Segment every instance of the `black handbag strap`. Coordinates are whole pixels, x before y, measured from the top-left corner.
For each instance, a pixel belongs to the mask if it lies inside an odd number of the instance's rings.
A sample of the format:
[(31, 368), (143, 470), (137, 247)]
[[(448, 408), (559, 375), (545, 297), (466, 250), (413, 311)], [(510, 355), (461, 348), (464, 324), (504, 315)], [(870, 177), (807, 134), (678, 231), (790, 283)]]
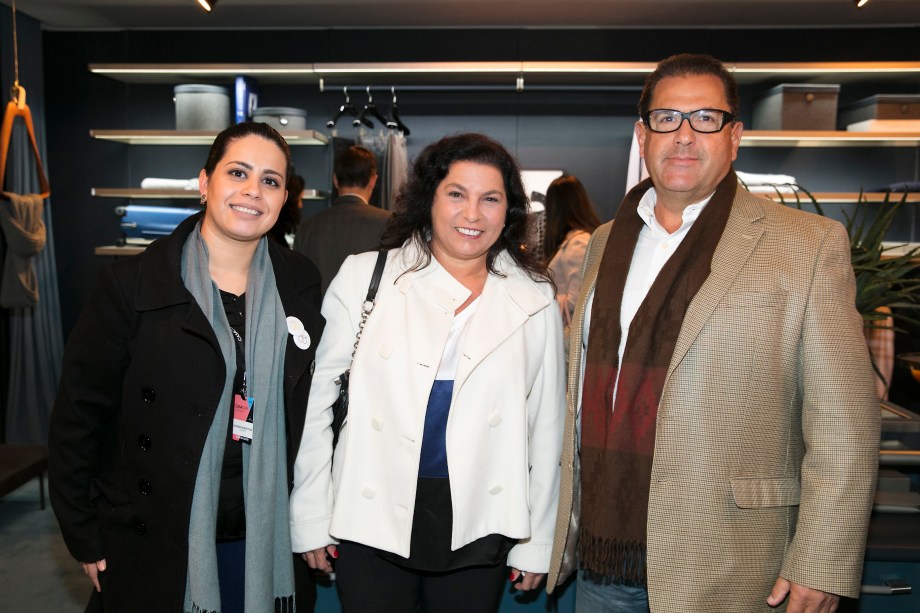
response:
[(366, 302), (374, 302), (376, 297), (383, 271), (386, 262), (388, 251), (384, 250), (378, 251), (378, 255), (375, 267), (369, 286), (366, 298)]
[(376, 263), (365, 300), (362, 306), (362, 314), (353, 348), (352, 357), (352, 363), (368, 317), (374, 307), (377, 293), (388, 254), (388, 250), (379, 250)]

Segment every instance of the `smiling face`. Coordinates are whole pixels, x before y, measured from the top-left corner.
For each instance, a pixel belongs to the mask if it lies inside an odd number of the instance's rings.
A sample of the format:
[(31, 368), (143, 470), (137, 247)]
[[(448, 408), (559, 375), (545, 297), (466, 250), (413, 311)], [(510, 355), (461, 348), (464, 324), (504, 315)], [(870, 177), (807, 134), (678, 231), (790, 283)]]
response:
[[(741, 122), (725, 125), (719, 133), (696, 133), (685, 119), (677, 131), (668, 133), (653, 133), (641, 122), (637, 123), (636, 130), (640, 151), (654, 184), (659, 201), (670, 208), (680, 209), (702, 200), (711, 194), (730, 169), (732, 162), (736, 157), (743, 129)], [(687, 112), (708, 108), (730, 111), (731, 107), (726, 99), (724, 88), (719, 78), (713, 75), (689, 75), (678, 77), (666, 77), (656, 85), (649, 109), (670, 109)]]
[(431, 250), (436, 259), (449, 270), (452, 266), (465, 265), (478, 261), (485, 271), (487, 252), (499, 239), (504, 226), (507, 209), (507, 200), (504, 182), (500, 171), (494, 166), (467, 161), (459, 161), (450, 165), (448, 173), (436, 188), (431, 210), (432, 227)]
[(226, 241), (257, 242), (275, 223), (286, 199), (285, 174), (287, 165), (285, 156), (276, 144), (269, 140), (255, 135), (248, 135), (231, 141), (209, 177), (203, 169), (199, 175), (199, 190), (207, 199), (206, 212), (202, 227), (202, 233), (206, 239), (217, 239)]

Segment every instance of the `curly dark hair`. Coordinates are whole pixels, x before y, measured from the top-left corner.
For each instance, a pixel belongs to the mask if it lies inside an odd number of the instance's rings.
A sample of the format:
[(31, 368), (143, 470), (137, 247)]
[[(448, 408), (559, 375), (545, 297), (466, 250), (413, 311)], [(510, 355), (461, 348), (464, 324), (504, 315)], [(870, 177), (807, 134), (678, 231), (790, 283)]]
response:
[(495, 267), (495, 260), (503, 250), (535, 281), (552, 283), (545, 267), (537, 257), (524, 248), (528, 219), (528, 203), (517, 163), (511, 154), (499, 143), (483, 134), (465, 133), (445, 137), (425, 148), (414, 161), (408, 177), (401, 187), (395, 202), (395, 211), (388, 223), (381, 242), (383, 249), (398, 248), (411, 239), (419, 249), (420, 255), (410, 270), (420, 270), (430, 263), (432, 255), (430, 244), (432, 229), (431, 210), (437, 188), (447, 175), (453, 163), (465, 161), (492, 166), (499, 171), (503, 179), (507, 202), (506, 223), (497, 241), (489, 250), (486, 257), (488, 272), (503, 276)]

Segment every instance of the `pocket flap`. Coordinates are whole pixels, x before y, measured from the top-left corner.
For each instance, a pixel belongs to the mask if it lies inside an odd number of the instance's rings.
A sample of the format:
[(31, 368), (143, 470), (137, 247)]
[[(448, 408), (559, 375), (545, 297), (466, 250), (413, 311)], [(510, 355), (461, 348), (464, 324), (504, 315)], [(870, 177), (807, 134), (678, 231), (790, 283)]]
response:
[(733, 497), (736, 504), (739, 508), (755, 508), (789, 506), (798, 505), (800, 500), (800, 484), (798, 479), (793, 477), (775, 478), (743, 478), (739, 477), (731, 479)]

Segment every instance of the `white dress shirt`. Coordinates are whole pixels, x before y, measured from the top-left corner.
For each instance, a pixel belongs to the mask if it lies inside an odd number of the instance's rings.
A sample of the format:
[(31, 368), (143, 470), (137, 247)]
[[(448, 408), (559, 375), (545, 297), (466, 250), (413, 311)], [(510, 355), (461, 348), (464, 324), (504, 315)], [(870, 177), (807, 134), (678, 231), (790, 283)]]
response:
[[(650, 188), (643, 196), (637, 207), (637, 213), (642, 219), (645, 225), (640, 231), (625, 284), (620, 314), (621, 338), (618, 350), (618, 361), (622, 363), (630, 325), (632, 320), (662, 268), (684, 239), (695, 221), (711, 198), (712, 194), (703, 200), (686, 207), (682, 214), (682, 224), (674, 233), (668, 233), (656, 219), (654, 211), (658, 199), (654, 188)], [(593, 289), (587, 303), (583, 327), (583, 346), (587, 349), (594, 295)], [(584, 361), (588, 351), (583, 351), (582, 356), (582, 377), (584, 374)], [(616, 397), (616, 384), (613, 393)]]

